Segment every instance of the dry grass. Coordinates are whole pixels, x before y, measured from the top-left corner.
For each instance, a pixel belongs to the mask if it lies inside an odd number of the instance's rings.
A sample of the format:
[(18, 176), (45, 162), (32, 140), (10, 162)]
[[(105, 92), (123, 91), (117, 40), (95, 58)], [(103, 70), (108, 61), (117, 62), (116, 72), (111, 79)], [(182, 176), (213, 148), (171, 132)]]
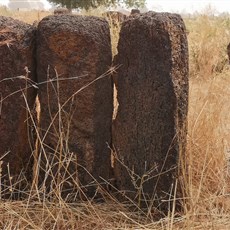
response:
[[(186, 206), (186, 214), (188, 217), (188, 227), (194, 227), (200, 218), (203, 222), (199, 229), (208, 229), (212, 227), (223, 229), (228, 229), (230, 225), (228, 218), (230, 214), (230, 205), (229, 194), (230, 190), (229, 179), (229, 167), (228, 163), (229, 159), (228, 153), (230, 149), (229, 143), (230, 139), (229, 130), (229, 112), (230, 107), (229, 98), (230, 94), (228, 88), (230, 81), (230, 74), (228, 69), (222, 73), (213, 76), (208, 80), (201, 81), (196, 79), (190, 79), (189, 116), (188, 151), (186, 161), (188, 165), (188, 176), (186, 182), (186, 186), (188, 193), (188, 202)], [(206, 228), (202, 225), (207, 225)], [(226, 223), (226, 228), (223, 227)]]
[[(230, 96), (229, 86), (230, 82), (230, 69), (227, 65), (227, 58), (226, 49), (230, 33), (230, 19), (209, 17), (201, 14), (193, 18), (185, 19), (189, 33), (188, 37), (190, 54), (190, 86), (188, 122), (189, 126), (188, 137), (188, 151), (186, 155), (187, 173), (184, 181), (187, 194), (184, 212), (173, 217), (170, 213), (159, 221), (155, 221), (150, 217), (139, 211), (129, 211), (128, 206), (118, 202), (104, 192), (105, 203), (94, 203), (89, 200), (84, 202), (69, 203), (57, 196), (46, 197), (39, 191), (35, 190), (28, 195), (28, 200), (0, 202), (0, 229), (7, 229), (230, 229), (230, 189), (229, 170), (230, 138), (230, 118), (229, 114), (230, 106), (229, 100)], [(113, 53), (116, 54), (119, 27), (111, 27), (112, 35)], [(25, 20), (23, 13), (2, 12), (0, 8), (1, 14)], [(38, 13), (31, 12), (31, 16), (25, 19), (29, 23), (42, 18)]]
[(200, 78), (200, 80), (209, 79), (213, 77), (213, 73), (220, 73), (223, 69), (227, 63), (227, 55), (226, 50), (229, 42), (230, 30), (230, 21), (229, 16), (224, 17), (217, 17), (205, 15), (199, 15), (193, 18), (186, 18), (185, 20), (189, 35), (188, 37), (189, 41), (190, 65), (190, 76), (193, 77)]
[(14, 18), (19, 20), (24, 21), (30, 24), (33, 24), (34, 21), (39, 21), (46, 16), (47, 16), (53, 13), (52, 12), (44, 11), (35, 11), (37, 10), (31, 11), (10, 11), (5, 8), (0, 6), (0, 15), (2, 16), (6, 16)]
[(229, 165), (230, 135), (229, 131), (230, 125), (229, 113), (230, 105), (229, 101), (230, 93), (228, 87), (230, 83), (230, 69), (227, 63), (227, 57), (226, 48), (229, 41), (230, 27), (230, 20), (227, 18), (219, 18), (209, 17), (205, 15), (200, 15), (192, 19), (185, 20), (189, 33), (188, 37), (190, 54), (190, 94), (189, 98), (188, 133), (188, 151), (186, 161), (188, 165), (188, 176), (186, 179), (186, 186), (188, 193), (188, 200), (185, 211), (187, 228), (206, 229), (229, 229), (230, 225), (229, 217), (230, 215), (230, 202)]

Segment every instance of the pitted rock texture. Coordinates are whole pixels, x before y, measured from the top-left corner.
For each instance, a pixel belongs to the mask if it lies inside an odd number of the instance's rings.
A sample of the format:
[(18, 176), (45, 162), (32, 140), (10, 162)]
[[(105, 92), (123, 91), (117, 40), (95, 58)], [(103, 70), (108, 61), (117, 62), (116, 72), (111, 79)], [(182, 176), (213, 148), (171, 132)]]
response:
[(188, 50), (185, 26), (183, 21), (180, 16), (176, 14), (147, 12), (147, 13), (129, 17), (122, 25), (118, 47), (118, 54), (115, 58), (114, 63), (115, 66), (120, 66), (114, 79), (117, 89), (117, 96), (119, 105), (117, 115), (113, 127), (113, 145), (119, 160), (115, 160), (115, 173), (118, 189), (123, 191), (129, 196), (145, 203), (153, 204), (147, 200), (152, 200), (157, 207), (163, 209), (168, 206), (168, 202), (163, 202), (163, 200), (167, 200), (177, 175), (179, 153), (185, 154), (187, 125), (188, 97)]
[(8, 17), (1, 16), (0, 19), (0, 98), (0, 154), (2, 163), (1, 166), (1, 183), (4, 187), (5, 191), (8, 192), (7, 186), (11, 183), (15, 183), (17, 180), (17, 186), (13, 186), (14, 188), (19, 187), (22, 191), (32, 178), (32, 163), (33, 159), (32, 154), (34, 145), (34, 141), (31, 137), (30, 116), (27, 110), (31, 110), (33, 107), (36, 95), (36, 91), (32, 84), (34, 85), (35, 77), (35, 61), (34, 57), (35, 41), (35, 29), (28, 24)]
[[(41, 135), (44, 140), (43, 144), (48, 161), (50, 165), (54, 164), (51, 170), (53, 176), (47, 178), (47, 184), (57, 182), (59, 176), (67, 182), (61, 185), (68, 195), (76, 187), (80, 185), (83, 191), (88, 194), (94, 194), (95, 190), (94, 178), (100, 183), (102, 178), (108, 181), (110, 174), (110, 150), (108, 146), (111, 144), (111, 134), (113, 103), (113, 92), (111, 76), (100, 77), (110, 68), (112, 59), (109, 26), (106, 20), (94, 17), (67, 15), (45, 17), (39, 24), (37, 38), (37, 72), (39, 85), (39, 98), (41, 105), (41, 118), (40, 123)], [(47, 160), (42, 156), (44, 172), (47, 173)], [(44, 174), (40, 179), (44, 183)], [(45, 154), (41, 147), (41, 155)], [(63, 165), (58, 164), (62, 162)]]

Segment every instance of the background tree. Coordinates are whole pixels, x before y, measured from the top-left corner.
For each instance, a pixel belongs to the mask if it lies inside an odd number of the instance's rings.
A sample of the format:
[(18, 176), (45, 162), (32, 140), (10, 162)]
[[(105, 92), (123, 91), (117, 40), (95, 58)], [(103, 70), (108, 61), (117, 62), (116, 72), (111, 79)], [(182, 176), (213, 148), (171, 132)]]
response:
[(106, 7), (118, 5), (124, 5), (127, 7), (143, 7), (145, 4), (146, 0), (47, 0), (51, 3), (53, 3), (57, 5), (60, 5), (69, 9), (79, 8), (88, 10), (90, 8), (96, 8), (100, 6), (106, 6)]

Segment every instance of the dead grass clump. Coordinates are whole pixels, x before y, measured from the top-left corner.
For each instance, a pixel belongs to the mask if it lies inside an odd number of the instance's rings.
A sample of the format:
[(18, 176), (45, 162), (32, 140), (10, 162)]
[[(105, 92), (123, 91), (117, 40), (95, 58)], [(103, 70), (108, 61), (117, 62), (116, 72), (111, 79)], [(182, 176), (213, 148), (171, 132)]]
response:
[(188, 173), (185, 181), (188, 194), (188, 197), (186, 205), (186, 215), (193, 216), (192, 219), (195, 221), (200, 214), (205, 219), (211, 219), (215, 225), (220, 216), (225, 216), (230, 214), (230, 209), (229, 194), (230, 190), (229, 179), (229, 143), (230, 139), (229, 130), (229, 121), (228, 112), (230, 108), (229, 99), (230, 94), (227, 86), (230, 84), (230, 73), (227, 71), (220, 74), (213, 76), (213, 78), (207, 81), (191, 80), (190, 86), (189, 117), (188, 122), (189, 126), (188, 141), (188, 149), (186, 161)]
[(39, 21), (43, 18), (47, 16), (52, 14), (52, 12), (46, 11), (39, 11), (35, 10), (29, 11), (11, 11), (4, 7), (0, 7), (0, 15), (3, 16), (11, 17), (18, 20), (23, 21), (29, 24), (33, 24), (35, 21)]
[(205, 15), (198, 15), (195, 17), (185, 19), (186, 25), (189, 32), (188, 39), (189, 44), (190, 64), (190, 76), (198, 78), (209, 78), (213, 76), (213, 74), (222, 72), (222, 71), (227, 63), (227, 55), (226, 50), (229, 42), (230, 26), (230, 21), (229, 17), (220, 17), (210, 16), (203, 14)]

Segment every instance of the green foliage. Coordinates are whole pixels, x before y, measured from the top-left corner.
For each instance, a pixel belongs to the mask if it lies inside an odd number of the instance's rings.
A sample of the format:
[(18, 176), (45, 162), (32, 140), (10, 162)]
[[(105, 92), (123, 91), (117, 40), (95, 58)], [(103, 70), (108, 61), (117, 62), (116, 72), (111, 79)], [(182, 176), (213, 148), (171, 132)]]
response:
[(124, 5), (127, 7), (143, 7), (145, 4), (146, 0), (48, 0), (49, 2), (66, 7), (69, 9), (79, 8), (88, 10), (90, 8), (96, 8), (100, 6), (105, 6), (107, 7), (115, 5)]

